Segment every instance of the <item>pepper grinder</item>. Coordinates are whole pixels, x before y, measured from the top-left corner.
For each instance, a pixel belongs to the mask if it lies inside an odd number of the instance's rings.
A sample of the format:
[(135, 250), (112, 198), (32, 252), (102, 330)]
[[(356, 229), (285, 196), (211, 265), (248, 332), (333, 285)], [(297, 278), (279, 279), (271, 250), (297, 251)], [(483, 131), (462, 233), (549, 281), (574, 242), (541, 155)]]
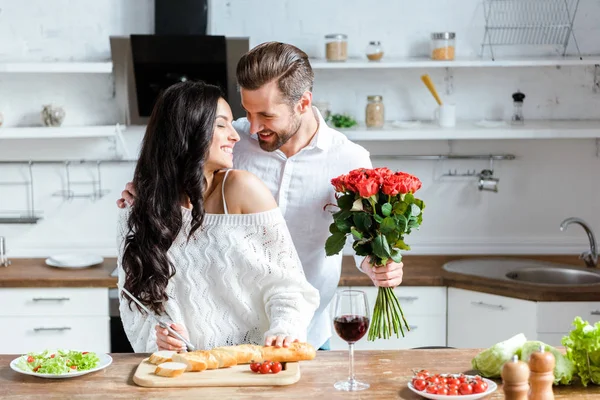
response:
[(517, 355), (514, 355), (511, 361), (506, 362), (503, 366), (501, 374), (503, 385), (503, 389), (506, 400), (528, 400), (530, 370), (528, 364), (519, 360)]
[(514, 109), (511, 123), (514, 125), (524, 125), (523, 106), (523, 101), (526, 96), (518, 90), (517, 92), (513, 93), (512, 97), (513, 99)]
[(552, 387), (554, 379), (553, 371), (555, 366), (555, 359), (552, 353), (544, 351), (544, 346), (542, 345), (538, 351), (531, 354), (529, 362), (529, 367), (531, 372), (530, 377), (530, 387), (529, 400), (553, 400), (554, 396)]

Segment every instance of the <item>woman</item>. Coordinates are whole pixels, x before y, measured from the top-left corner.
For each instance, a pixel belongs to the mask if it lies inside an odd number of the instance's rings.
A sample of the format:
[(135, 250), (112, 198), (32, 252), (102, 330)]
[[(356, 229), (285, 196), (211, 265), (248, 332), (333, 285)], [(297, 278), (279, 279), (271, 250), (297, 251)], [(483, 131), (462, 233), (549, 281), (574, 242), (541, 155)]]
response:
[[(187, 338), (199, 349), (246, 343), (285, 346), (296, 340), (305, 341), (307, 328), (319, 301), (318, 292), (307, 281), (281, 212), (267, 187), (251, 173), (232, 169), (232, 151), (239, 137), (232, 125), (232, 112), (218, 87), (197, 82), (183, 82), (169, 87), (157, 101), (147, 127), (133, 181), (136, 192), (135, 204), (121, 215), (119, 238), (119, 288), (124, 287), (153, 312), (173, 322), (172, 327)], [(172, 337), (122, 293), (120, 307), (123, 325), (134, 351), (180, 350), (184, 343)]]

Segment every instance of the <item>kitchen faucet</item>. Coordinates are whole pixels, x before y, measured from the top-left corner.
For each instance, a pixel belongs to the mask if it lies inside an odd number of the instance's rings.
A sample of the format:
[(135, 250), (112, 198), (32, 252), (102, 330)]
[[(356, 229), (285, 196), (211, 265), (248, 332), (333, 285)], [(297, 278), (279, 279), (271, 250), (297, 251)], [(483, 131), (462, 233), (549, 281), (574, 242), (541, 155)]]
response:
[(7, 256), (6, 257), (5, 238), (2, 236), (0, 236), (0, 266), (4, 267), (8, 267), (11, 263)]
[(598, 261), (597, 243), (593, 232), (589, 226), (580, 218), (571, 217), (566, 219), (561, 223), (560, 228), (561, 231), (565, 231), (570, 224), (575, 223), (581, 225), (587, 234), (590, 244), (590, 250), (581, 254), (580, 258), (584, 260), (585, 264), (589, 267), (597, 267)]

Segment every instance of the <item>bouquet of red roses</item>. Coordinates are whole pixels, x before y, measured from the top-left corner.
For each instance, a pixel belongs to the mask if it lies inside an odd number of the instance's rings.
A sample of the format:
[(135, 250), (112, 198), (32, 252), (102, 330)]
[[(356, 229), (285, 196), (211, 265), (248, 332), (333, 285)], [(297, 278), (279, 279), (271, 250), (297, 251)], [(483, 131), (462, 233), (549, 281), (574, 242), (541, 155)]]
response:
[[(331, 183), (335, 187), (338, 211), (332, 214), (334, 221), (330, 226), (330, 236), (324, 244), (327, 256), (337, 254), (345, 247), (347, 235), (352, 235), (354, 240), (352, 247), (358, 256), (370, 256), (370, 264), (375, 268), (386, 265), (389, 260), (400, 262), (402, 258), (401, 251), (411, 249), (404, 241), (404, 236), (411, 233), (411, 229), (418, 229), (422, 221), (422, 211), (425, 207), (424, 203), (413, 195), (421, 186), (421, 181), (415, 176), (402, 172), (394, 172), (385, 167), (372, 169), (357, 169), (333, 179)], [(398, 338), (400, 332), (404, 337), (404, 329), (410, 330), (393, 289), (380, 287), (378, 293), (368, 337), (370, 341), (380, 338), (390, 338), (393, 331)]]

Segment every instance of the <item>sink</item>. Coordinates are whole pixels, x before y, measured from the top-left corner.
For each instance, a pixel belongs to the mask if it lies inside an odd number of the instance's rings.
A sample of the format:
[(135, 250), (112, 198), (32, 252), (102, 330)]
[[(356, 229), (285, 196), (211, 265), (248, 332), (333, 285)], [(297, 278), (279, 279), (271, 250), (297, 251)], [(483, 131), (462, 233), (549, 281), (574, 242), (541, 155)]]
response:
[(464, 275), (497, 280), (506, 282), (530, 284), (544, 286), (577, 286), (600, 285), (600, 269), (583, 268), (569, 265), (535, 260), (528, 259), (504, 258), (493, 258), (469, 259), (450, 261), (444, 265), (443, 269), (449, 272)]
[(508, 272), (505, 277), (513, 280), (536, 284), (559, 285), (579, 285), (596, 284), (600, 283), (600, 274), (592, 272), (575, 269), (544, 267), (530, 267)]

